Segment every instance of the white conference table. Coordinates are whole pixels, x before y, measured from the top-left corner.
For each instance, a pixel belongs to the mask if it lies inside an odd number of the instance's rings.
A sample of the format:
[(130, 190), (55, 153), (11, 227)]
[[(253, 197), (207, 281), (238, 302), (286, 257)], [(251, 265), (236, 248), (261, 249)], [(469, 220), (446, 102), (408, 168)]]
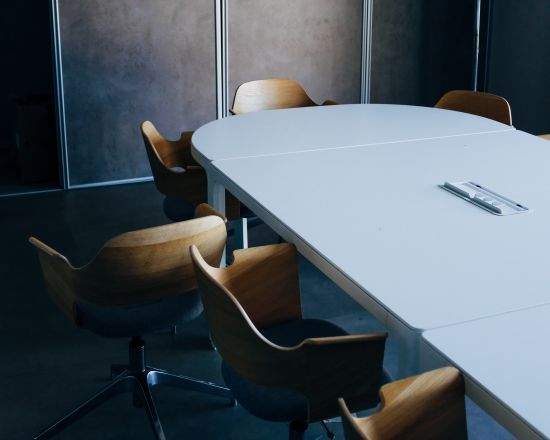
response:
[(211, 122), (199, 128), (192, 137), (192, 154), (199, 164), (204, 167), (208, 177), (208, 202), (223, 212), (225, 208), (225, 189), (218, 183), (217, 172), (211, 165), (213, 161), (254, 156), (261, 156), (352, 147), (436, 138), (442, 138), (509, 131), (514, 128), (485, 118), (480, 118), (469, 114), (426, 107), (379, 104), (351, 104), (254, 112)]
[(516, 436), (521, 439), (539, 439), (550, 438), (549, 392), (550, 388), (550, 357), (547, 352), (550, 335), (550, 306), (546, 305), (429, 331), (423, 333), (421, 346), (422, 356), (422, 369), (430, 369), (444, 365), (456, 365), (464, 374), (467, 394)]
[(213, 121), (199, 128), (193, 135), (192, 142), (195, 148), (193, 154), (196, 160), (204, 166), (213, 161), (239, 157), (256, 156), (309, 151), (434, 138), (438, 138), (514, 130), (509, 126), (487, 119), (468, 114), (425, 107), (379, 104), (350, 104), (255, 112)]
[[(193, 138), (193, 156), (206, 168), (209, 179), (209, 201), (218, 209), (223, 209), (225, 189), (229, 190), (285, 239), (296, 244), (300, 252), (382, 322), (399, 343), (402, 375), (419, 371), (420, 335), (425, 331), (550, 303), (549, 236), (546, 231), (550, 222), (550, 181), (546, 178), (550, 163), (550, 149), (546, 141), (490, 120), (443, 110), (410, 107), (365, 105), (361, 106), (340, 106), (342, 114), (357, 112), (375, 118), (376, 124), (355, 116), (353, 127), (349, 121), (333, 122), (329, 130), (312, 122), (321, 114), (319, 121), (329, 122), (323, 108), (260, 112), (246, 124), (242, 116), (214, 122), (199, 129)], [(444, 181), (473, 180), (533, 209), (530, 213), (502, 217), (491, 214), (437, 187)], [(296, 143), (279, 135), (285, 124), (290, 124), (298, 137)], [(341, 142), (332, 134), (333, 143), (324, 136), (345, 127), (362, 133), (340, 133)], [(394, 123), (384, 123), (376, 115), (378, 109)], [(312, 118), (300, 127), (296, 121)], [(339, 107), (329, 107), (335, 116)]]

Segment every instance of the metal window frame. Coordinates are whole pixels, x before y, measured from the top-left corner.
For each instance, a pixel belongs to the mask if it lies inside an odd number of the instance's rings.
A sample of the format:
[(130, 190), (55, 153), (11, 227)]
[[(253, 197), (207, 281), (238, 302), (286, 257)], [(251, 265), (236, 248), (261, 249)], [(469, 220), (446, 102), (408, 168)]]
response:
[(373, 0), (363, 0), (362, 34), (362, 45), (361, 80), (361, 103), (371, 103), (371, 75), (372, 53), (372, 40), (373, 18)]
[(50, 6), (51, 28), (52, 53), (54, 85), (57, 139), (58, 147), (58, 157), (59, 179), (63, 189), (68, 189), (71, 187), (70, 182), (70, 173), (68, 165), (67, 135), (66, 131), (65, 108), (62, 60), (62, 53), (60, 31), (59, 9), (58, 0), (50, 0)]

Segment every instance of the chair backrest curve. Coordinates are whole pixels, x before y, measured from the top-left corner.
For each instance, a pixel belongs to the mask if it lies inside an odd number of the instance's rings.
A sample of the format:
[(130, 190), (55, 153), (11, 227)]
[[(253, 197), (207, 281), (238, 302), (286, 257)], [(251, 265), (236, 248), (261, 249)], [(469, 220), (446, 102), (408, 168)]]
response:
[(510, 106), (506, 99), (497, 95), (488, 93), (465, 90), (454, 90), (447, 93), (436, 103), (435, 107), (438, 108), (463, 112), (485, 117), (507, 125), (512, 125), (512, 118)]
[(74, 320), (73, 309), (76, 301), (108, 306), (134, 304), (188, 292), (196, 288), (196, 282), (188, 249), (191, 244), (196, 245), (211, 265), (219, 265), (226, 241), (226, 230), (224, 220), (214, 215), (127, 233), (113, 238), (106, 243), (92, 261), (80, 268), (75, 268), (70, 265), (67, 259), (57, 252), (48, 252), (49, 247), (35, 239), (30, 240), (38, 249), (43, 275), (51, 297)]
[(267, 79), (263, 80), (258, 80), (245, 83), (238, 87), (235, 94), (231, 111), (234, 115), (263, 110), (279, 109), (303, 107), (316, 106), (317, 104), (309, 97), (304, 89), (298, 82), (288, 79)]

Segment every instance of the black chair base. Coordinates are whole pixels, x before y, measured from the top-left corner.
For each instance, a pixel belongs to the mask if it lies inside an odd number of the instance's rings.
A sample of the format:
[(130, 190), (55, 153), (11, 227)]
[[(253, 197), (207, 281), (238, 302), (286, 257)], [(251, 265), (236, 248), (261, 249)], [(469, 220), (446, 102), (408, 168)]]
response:
[(126, 392), (133, 393), (135, 407), (144, 407), (157, 440), (166, 440), (151, 393), (151, 388), (157, 386), (170, 386), (217, 396), (228, 398), (233, 406), (237, 403), (229, 389), (213, 383), (175, 374), (162, 370), (145, 366), (145, 345), (143, 339), (134, 336), (129, 345), (129, 365), (111, 365), (111, 383), (75, 409), (35, 436), (34, 440), (43, 440), (48, 439), (108, 400), (117, 395)]

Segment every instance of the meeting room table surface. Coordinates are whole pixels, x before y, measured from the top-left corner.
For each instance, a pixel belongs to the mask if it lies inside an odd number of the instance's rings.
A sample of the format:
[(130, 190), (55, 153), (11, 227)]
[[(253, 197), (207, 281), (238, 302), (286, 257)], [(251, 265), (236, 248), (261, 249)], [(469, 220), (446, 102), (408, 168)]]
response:
[[(458, 112), (422, 107), (365, 104), (257, 112), (216, 121), (200, 128), (193, 137), (193, 155), (207, 171), (209, 182), (209, 201), (222, 210), (225, 188), (230, 191), (286, 240), (296, 244), (300, 252), (382, 322), (397, 340), (400, 348), (401, 375), (417, 372), (422, 365), (421, 334), (425, 332), (489, 318), (550, 303), (548, 256), (550, 237), (546, 232), (550, 219), (550, 184), (547, 178), (550, 150), (544, 140), (491, 120)], [(443, 182), (473, 181), (529, 208), (528, 212), (504, 216), (496, 215), (441, 189)], [(507, 369), (524, 368), (527, 375), (529, 365), (517, 357), (512, 363), (495, 364), (495, 373), (505, 378)], [(474, 398), (483, 405), (488, 401), (501, 402), (499, 393), (478, 393)], [(511, 404), (511, 413), (530, 426), (530, 417), (515, 411)], [(472, 343), (472, 352), (484, 349)], [(460, 367), (449, 355), (445, 360)], [(524, 344), (530, 344), (526, 333)]]

